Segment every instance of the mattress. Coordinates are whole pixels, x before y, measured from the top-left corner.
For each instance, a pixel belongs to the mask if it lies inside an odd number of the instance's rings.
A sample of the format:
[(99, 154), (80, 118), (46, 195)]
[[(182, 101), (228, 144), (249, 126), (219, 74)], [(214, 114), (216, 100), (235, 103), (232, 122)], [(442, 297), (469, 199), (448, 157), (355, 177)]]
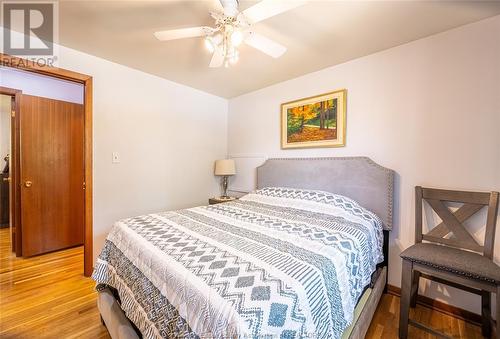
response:
[(98, 258), (93, 276), (99, 290), (109, 286), (116, 289), (124, 312), (146, 338), (185, 337), (189, 338), (208, 337), (248, 337), (269, 336), (283, 338), (306, 337), (339, 338), (353, 320), (355, 307), (369, 282), (377, 264), (382, 261), (382, 223), (378, 217), (349, 198), (325, 192), (282, 188), (265, 188), (249, 194), (234, 202), (141, 216), (118, 221), (112, 229)]

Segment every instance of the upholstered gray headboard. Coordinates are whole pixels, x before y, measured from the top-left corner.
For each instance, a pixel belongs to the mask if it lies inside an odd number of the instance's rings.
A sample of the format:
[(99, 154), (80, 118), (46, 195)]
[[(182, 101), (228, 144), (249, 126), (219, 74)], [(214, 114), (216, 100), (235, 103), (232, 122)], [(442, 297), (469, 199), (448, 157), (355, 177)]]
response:
[(286, 187), (321, 190), (346, 196), (355, 200), (364, 207), (377, 214), (383, 220), (385, 230), (392, 230), (393, 191), (394, 175), (393, 170), (380, 166), (367, 157), (333, 157), (329, 158), (296, 158), (268, 159), (264, 164), (257, 168), (257, 188), (272, 187)]

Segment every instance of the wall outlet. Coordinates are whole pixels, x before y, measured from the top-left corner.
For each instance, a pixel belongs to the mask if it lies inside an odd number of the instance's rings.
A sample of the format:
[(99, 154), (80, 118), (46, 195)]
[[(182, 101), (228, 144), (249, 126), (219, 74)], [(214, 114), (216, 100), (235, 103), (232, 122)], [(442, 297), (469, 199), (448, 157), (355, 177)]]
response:
[(120, 156), (118, 152), (113, 152), (112, 155), (112, 163), (120, 163)]

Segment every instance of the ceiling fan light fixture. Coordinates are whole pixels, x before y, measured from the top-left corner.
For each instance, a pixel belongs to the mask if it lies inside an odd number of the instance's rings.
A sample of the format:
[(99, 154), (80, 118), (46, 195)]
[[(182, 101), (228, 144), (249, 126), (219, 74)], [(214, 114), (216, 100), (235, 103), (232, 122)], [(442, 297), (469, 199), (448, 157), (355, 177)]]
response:
[(211, 53), (213, 53), (215, 50), (215, 45), (212, 38), (208, 36), (204, 39), (204, 43), (207, 50)]
[(243, 42), (243, 33), (239, 30), (234, 30), (231, 34), (231, 41), (232, 45), (237, 47), (238, 46)]
[(307, 2), (309, 0), (262, 0), (240, 12), (238, 9), (239, 0), (216, 0), (219, 4), (218, 10), (214, 12), (210, 12), (211, 16), (215, 21), (215, 27), (203, 26), (181, 28), (155, 32), (154, 35), (159, 41), (165, 41), (188, 38), (203, 37), (205, 48), (212, 54), (212, 58), (209, 64), (209, 68), (215, 68), (223, 66), (228, 67), (238, 61), (239, 57), (238, 49), (241, 44), (244, 43), (274, 58), (278, 58), (286, 52), (286, 47), (264, 36), (250, 31), (251, 26), (266, 19), (293, 9)]
[(221, 44), (223, 40), (223, 36), (219, 33), (217, 34), (215, 34), (212, 39), (213, 39), (213, 43), (218, 46), (219, 45)]

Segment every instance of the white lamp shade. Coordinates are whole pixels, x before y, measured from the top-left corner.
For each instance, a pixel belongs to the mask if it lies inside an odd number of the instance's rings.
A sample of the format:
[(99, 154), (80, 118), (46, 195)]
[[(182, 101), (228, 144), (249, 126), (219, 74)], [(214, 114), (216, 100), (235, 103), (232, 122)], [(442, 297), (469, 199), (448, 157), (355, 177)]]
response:
[(221, 160), (216, 160), (215, 165), (215, 175), (220, 176), (227, 176), (236, 174), (235, 169), (235, 164), (234, 160), (230, 159), (225, 159)]

